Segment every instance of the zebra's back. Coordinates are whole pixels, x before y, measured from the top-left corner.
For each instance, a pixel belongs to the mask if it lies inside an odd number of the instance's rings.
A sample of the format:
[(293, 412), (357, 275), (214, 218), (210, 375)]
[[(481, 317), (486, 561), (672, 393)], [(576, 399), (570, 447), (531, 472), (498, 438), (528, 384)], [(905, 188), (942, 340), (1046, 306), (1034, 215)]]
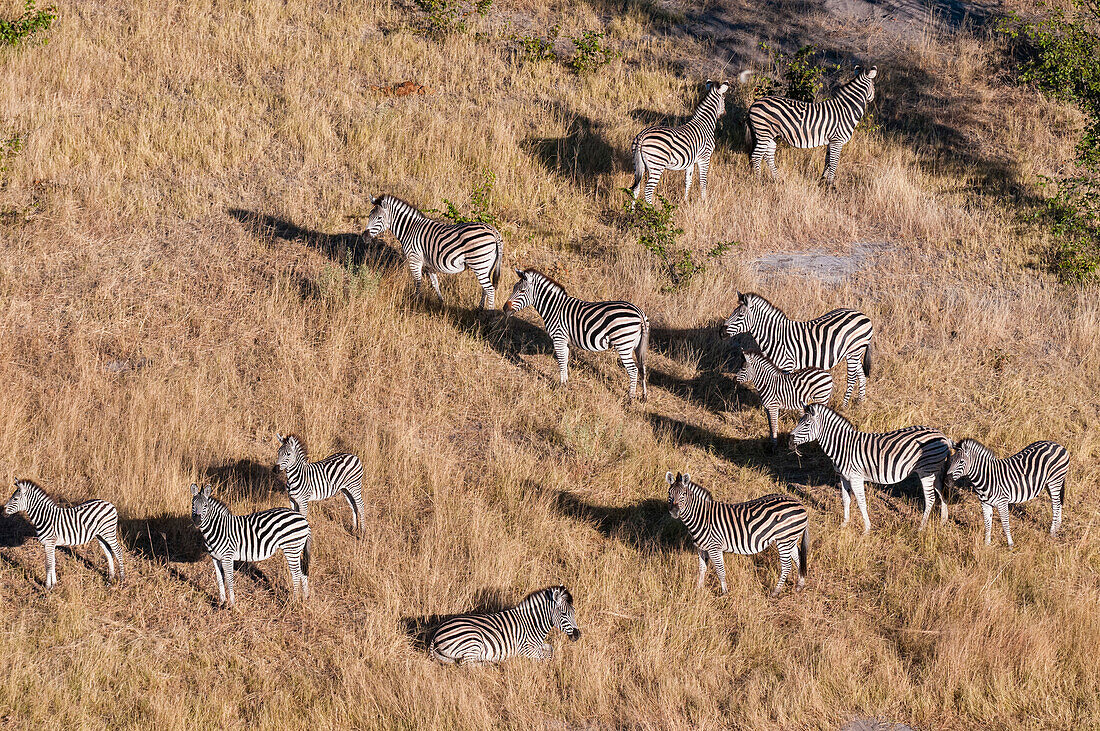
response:
[(116, 530), (118, 518), (116, 509), (111, 503), (104, 500), (94, 499), (79, 504), (70, 508), (61, 508), (54, 531), (57, 546), (77, 546), (91, 541), (97, 536), (112, 533)]
[(805, 530), (808, 520), (807, 509), (797, 500), (784, 494), (770, 494), (748, 501), (734, 504), (726, 503), (714, 503), (714, 514), (711, 522), (715, 529), (715, 538), (719, 540), (723, 551), (745, 555), (759, 553), (773, 542), (784, 543), (795, 540)]
[(682, 170), (692, 166), (706, 149), (713, 147), (713, 134), (709, 135), (688, 125), (678, 127), (658, 126), (649, 127), (637, 135), (631, 147), (641, 154), (647, 168), (659, 168), (677, 170)]
[(782, 140), (793, 147), (802, 148), (811, 148), (821, 146), (828, 143), (828, 126), (820, 123), (821, 112), (816, 109), (819, 105), (777, 96), (767, 96), (758, 100), (751, 105), (748, 112), (748, 122), (755, 136), (769, 135)]
[(1035, 498), (1051, 481), (1064, 481), (1069, 467), (1069, 455), (1065, 447), (1055, 442), (1043, 440), (1032, 443), (1013, 455), (1001, 461), (1000, 488), (1007, 491), (1012, 502), (1022, 502)]
[(637, 342), (647, 322), (646, 317), (640, 308), (631, 303), (622, 301), (590, 302), (574, 299), (564, 307), (563, 313), (570, 342), (578, 347), (592, 351), (601, 351), (625, 343)]
[(240, 561), (260, 561), (269, 558), (278, 551), (304, 544), (309, 537), (310, 531), (307, 519), (298, 513), (287, 508), (277, 507), (243, 516), (237, 517), (235, 525), (236, 550), (234, 558)]
[(896, 484), (915, 472), (922, 474), (934, 474), (949, 457), (952, 443), (941, 431), (925, 426), (912, 426), (887, 432), (875, 433), (859, 433), (860, 448), (856, 450), (856, 458), (862, 462), (866, 479), (879, 484)]
[(435, 631), (430, 648), (431, 654), (437, 658), (454, 661), (467, 660), (483, 662), (496, 662), (518, 654), (520, 648), (516, 638), (520, 629), (520, 618), (514, 609), (493, 613), (464, 615), (447, 620)]
[(352, 490), (361, 486), (363, 475), (363, 466), (359, 457), (349, 453), (334, 453), (307, 466), (307, 477), (310, 482), (311, 500), (319, 500), (334, 496), (344, 489)]
[(448, 274), (456, 274), (468, 267), (477, 269), (490, 265), (496, 259), (499, 234), (492, 226), (478, 222), (450, 224), (425, 218), (415, 223), (414, 237), (430, 270)]

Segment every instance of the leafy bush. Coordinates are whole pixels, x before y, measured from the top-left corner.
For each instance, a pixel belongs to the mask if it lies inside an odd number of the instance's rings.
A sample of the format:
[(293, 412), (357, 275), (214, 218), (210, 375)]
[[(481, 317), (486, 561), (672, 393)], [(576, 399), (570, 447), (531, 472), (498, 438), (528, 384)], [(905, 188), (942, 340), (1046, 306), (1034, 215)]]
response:
[(595, 71), (611, 62), (615, 58), (622, 55), (618, 52), (610, 49), (603, 43), (604, 32), (586, 31), (581, 36), (570, 38), (575, 47), (575, 52), (568, 65), (578, 74)]
[(470, 196), (470, 208), (473, 213), (467, 214), (461, 213), (456, 205), (448, 199), (443, 199), (445, 210), (432, 209), (432, 212), (439, 212), (445, 217), (457, 223), (470, 223), (475, 222), (495, 226), (498, 222), (497, 216), (489, 210), (493, 187), (495, 183), (495, 175), (491, 170), (485, 169), (482, 175), (482, 179), (473, 189)]
[(471, 9), (465, 9), (458, 0), (416, 0), (418, 6), (427, 13), (425, 33), (438, 38), (448, 35), (464, 33), (467, 29), (467, 21), (470, 15), (475, 13), (482, 16), (486, 15), (491, 8), (492, 0), (476, 0), (473, 4)]
[(545, 38), (533, 35), (513, 36), (514, 40), (518, 41), (520, 58), (525, 62), (555, 61), (557, 57), (554, 48), (554, 42), (560, 32), (560, 25), (555, 25), (550, 30), (549, 35)]
[[(41, 10), (37, 9), (35, 0), (25, 0), (24, 11), (22, 15), (12, 20), (0, 18), (0, 46), (17, 46), (39, 33), (43, 33), (49, 30), (57, 16), (57, 12), (55, 6), (49, 6)], [(44, 37), (41, 42), (47, 42)]]
[[(697, 261), (692, 251), (678, 246), (677, 240), (685, 231), (676, 226), (674, 220), (675, 206), (662, 196), (657, 195), (659, 205), (652, 205), (639, 200), (635, 207), (633, 199), (627, 202), (625, 214), (631, 228), (637, 232), (639, 243), (658, 258), (671, 283), (665, 291), (677, 290), (687, 285), (693, 277), (705, 272), (708, 261), (719, 258), (734, 246), (736, 242), (721, 242), (704, 254), (704, 262)], [(629, 189), (622, 189), (629, 196)]]
[(826, 73), (840, 71), (839, 64), (827, 64), (819, 61), (817, 48), (812, 45), (805, 45), (792, 55), (783, 52), (765, 43), (761, 43), (761, 47), (768, 55), (773, 76), (783, 79), (782, 85), (767, 76), (755, 77), (752, 96), (757, 97), (774, 94), (806, 102), (814, 102), (824, 86), (823, 78)]

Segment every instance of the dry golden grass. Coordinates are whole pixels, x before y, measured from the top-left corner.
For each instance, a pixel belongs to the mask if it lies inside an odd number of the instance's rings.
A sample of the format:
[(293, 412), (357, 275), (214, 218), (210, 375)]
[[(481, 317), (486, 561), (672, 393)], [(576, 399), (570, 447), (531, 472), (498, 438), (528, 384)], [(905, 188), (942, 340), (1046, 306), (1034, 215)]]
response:
[[(1091, 727), (1100, 724), (1100, 557), (1096, 539), (1100, 301), (1094, 292), (1062, 289), (1039, 267), (1042, 242), (1018, 227), (1003, 196), (1070, 158), (1076, 115), (1002, 82), (987, 39), (930, 33), (900, 43), (873, 29), (841, 28), (880, 69), (881, 132), (860, 132), (843, 154), (835, 193), (818, 187), (822, 153), (780, 152), (781, 184), (752, 181), (745, 153), (724, 143), (714, 158), (710, 204), (692, 200), (676, 214), (696, 252), (728, 239), (742, 243), (683, 292), (667, 293), (652, 261), (616, 223), (637, 109), (679, 116), (693, 103), (696, 80), (674, 70), (680, 60), (701, 77), (723, 72), (721, 43), (664, 34), (638, 5), (620, 16), (603, 6), (499, 0), (472, 33), (435, 42), (409, 29), (420, 13), (392, 3), (94, 1), (65, 6), (46, 46), (0, 51), (0, 124), (27, 136), (6, 177), (0, 270), (1, 478), (30, 477), (72, 502), (93, 496), (114, 500), (126, 522), (128, 584), (106, 587), (101, 556), (89, 547), (60, 558), (58, 589), (45, 594), (41, 550), (16, 520), (4, 519), (0, 580), (6, 619), (0, 642), (0, 724), (13, 727), (834, 728), (853, 717), (878, 715), (933, 729)], [(982, 546), (980, 508), (971, 495), (954, 503), (951, 522), (920, 535), (917, 493), (871, 488), (872, 535), (839, 527), (839, 501), (823, 460), (767, 451), (765, 415), (720, 373), (720, 344), (699, 331), (729, 313), (736, 289), (759, 289), (797, 317), (854, 305), (876, 322), (876, 362), (867, 403), (848, 412), (864, 430), (927, 423), (1009, 453), (1040, 437), (1062, 441), (1074, 455), (1063, 534), (1051, 541), (1045, 497), (1013, 513), (1017, 551)], [(484, 167), (493, 170), (508, 262), (543, 266), (581, 297), (627, 297), (644, 307), (655, 326), (648, 405), (624, 405), (625, 377), (609, 354), (575, 356), (569, 388), (559, 389), (548, 341), (530, 326), (470, 312), (479, 294), (470, 275), (445, 282), (446, 307), (413, 303), (408, 275), (383, 256), (346, 268), (343, 252), (371, 195), (387, 190), (428, 207), (464, 198)], [(304, 605), (289, 604), (285, 567), (277, 557), (239, 579), (237, 612), (215, 611), (213, 574), (188, 523), (189, 483), (208, 479), (238, 513), (287, 502), (270, 475), (276, 430), (302, 433), (316, 458), (339, 448), (359, 453), (366, 467), (367, 536), (351, 538), (346, 505), (332, 502), (311, 513), (315, 530), (314, 596)], [(663, 509), (665, 470), (688, 470), (725, 501), (790, 490), (810, 504), (813, 539), (808, 591), (767, 600), (777, 561), (730, 557), (730, 596), (693, 591), (696, 559)], [(408, 625), (560, 581), (572, 588), (584, 637), (544, 665), (519, 660), (498, 668), (437, 668), (417, 647)], [(566, 36), (602, 26), (625, 57), (583, 79), (554, 64), (519, 65), (506, 50), (507, 19), (521, 32), (561, 22)], [(763, 277), (750, 262), (763, 253), (821, 248), (843, 252), (868, 239), (893, 245), (839, 287), (796, 276)], [(412, 79), (432, 93), (394, 99), (370, 89)], [(669, 173), (660, 191), (680, 203), (683, 177)], [(537, 151), (560, 148), (564, 164), (549, 170)], [(828, 34), (836, 22), (816, 14), (806, 24)], [(236, 210), (286, 220), (272, 227)], [(113, 360), (142, 366), (110, 371)]]

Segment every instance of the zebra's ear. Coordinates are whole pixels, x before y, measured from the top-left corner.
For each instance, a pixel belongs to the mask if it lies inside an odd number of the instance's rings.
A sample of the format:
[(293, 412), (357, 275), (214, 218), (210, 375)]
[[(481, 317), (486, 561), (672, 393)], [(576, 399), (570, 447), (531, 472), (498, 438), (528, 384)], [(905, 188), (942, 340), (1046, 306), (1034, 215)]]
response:
[(738, 302), (742, 304), (743, 304), (745, 299), (745, 295), (739, 291), (737, 293)]
[(666, 472), (666, 479), (667, 483), (671, 486), (671, 485), (675, 484), (675, 480), (671, 471), (667, 471), (669, 472)]
[(720, 87), (718, 89), (719, 94), (723, 94), (727, 92), (729, 88), (729, 84), (727, 83), (722, 83)]
[(526, 277), (526, 272), (523, 270), (519, 268), (515, 268), (514, 270), (517, 275), (520, 279), (525, 279)]
[(372, 197), (372, 204), (375, 205), (380, 205), (382, 201), (382, 196), (378, 196), (376, 197)]
[(690, 474), (685, 472), (682, 476), (682, 483), (687, 484), (691, 482)]
[(279, 433), (276, 434), (278, 440), (281, 444), (285, 443), (286, 439), (284, 436)]
[(192, 483), (190, 487), (191, 492), (192, 496), (197, 496), (199, 492), (198, 484)]
[(210, 497), (212, 491), (212, 487), (210, 484), (206, 484), (202, 489), (202, 495), (205, 497)]
[(877, 66), (872, 66), (870, 70), (867, 73), (868, 78), (873, 79), (877, 76)]

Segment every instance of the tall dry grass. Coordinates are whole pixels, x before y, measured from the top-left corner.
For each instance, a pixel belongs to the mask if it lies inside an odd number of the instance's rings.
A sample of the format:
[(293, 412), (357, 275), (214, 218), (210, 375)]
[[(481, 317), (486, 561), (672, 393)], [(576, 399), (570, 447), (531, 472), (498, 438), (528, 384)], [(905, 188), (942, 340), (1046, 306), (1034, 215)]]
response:
[[(0, 53), (0, 123), (27, 137), (5, 178), (0, 317), (7, 357), (0, 361), (0, 478), (33, 477), (65, 499), (110, 498), (125, 518), (128, 584), (106, 587), (100, 557), (89, 548), (61, 558), (57, 591), (44, 593), (41, 550), (18, 521), (4, 520), (0, 583), (8, 618), (0, 637), (0, 717), (8, 727), (458, 727), (833, 728), (853, 716), (885, 716), (933, 729), (1090, 727), (1100, 721), (1096, 476), (1100, 305), (1094, 291), (1064, 290), (1041, 271), (1040, 242), (1018, 226), (1003, 196), (1070, 157), (1074, 114), (1002, 83), (987, 39), (930, 33), (901, 43), (874, 29), (841, 28), (880, 68), (882, 131), (859, 133), (843, 154), (835, 193), (818, 187), (822, 153), (781, 152), (782, 183), (752, 181), (744, 152), (723, 143), (713, 163), (710, 202), (688, 201), (676, 214), (696, 252), (728, 239), (741, 244), (684, 291), (669, 293), (652, 261), (617, 223), (630, 139), (643, 126), (630, 112), (685, 115), (698, 92), (675, 60), (701, 76), (723, 72), (722, 47), (656, 26), (640, 5), (619, 16), (602, 6), (500, 1), (469, 33), (437, 42), (408, 29), (419, 13), (395, 3), (96, 1), (64, 7), (47, 45)], [(867, 403), (848, 412), (864, 430), (927, 423), (1009, 453), (1038, 438), (1059, 439), (1074, 455), (1063, 534), (1048, 538), (1049, 504), (1041, 499), (1012, 514), (1019, 549), (982, 546), (980, 510), (972, 495), (953, 503), (951, 524), (919, 534), (917, 492), (871, 489), (872, 535), (839, 527), (839, 502), (823, 458), (768, 451), (763, 413), (721, 373), (721, 346), (704, 331), (731, 308), (736, 290), (758, 289), (797, 317), (855, 305), (876, 322), (876, 361)], [(581, 297), (626, 297), (644, 306), (654, 324), (650, 404), (624, 405), (625, 376), (609, 355), (575, 355), (569, 388), (559, 389), (548, 341), (531, 325), (472, 312), (478, 290), (469, 276), (445, 282), (446, 306), (413, 303), (408, 277), (390, 257), (370, 252), (361, 266), (344, 258), (371, 194), (389, 190), (426, 207), (464, 197), (485, 167), (497, 175), (493, 207), (502, 220), (509, 263), (543, 266)], [(314, 597), (304, 606), (288, 604), (285, 571), (277, 558), (240, 577), (238, 612), (213, 610), (214, 580), (187, 519), (189, 483), (209, 479), (238, 512), (286, 503), (270, 472), (276, 431), (301, 433), (316, 457), (344, 448), (364, 458), (368, 533), (352, 539), (345, 505), (326, 502), (315, 513)], [(694, 591), (695, 558), (661, 506), (665, 470), (688, 470), (725, 501), (790, 490), (813, 509), (809, 589), (768, 601), (775, 556), (730, 561), (730, 596)], [(584, 639), (558, 645), (555, 661), (458, 670), (431, 665), (409, 631), (428, 617), (516, 599), (553, 581), (573, 589)], [(580, 79), (556, 65), (517, 64), (503, 37), (561, 21), (566, 36), (602, 26), (624, 58)], [(762, 253), (819, 248), (845, 253), (856, 240), (891, 242), (858, 276), (841, 285), (758, 273), (750, 263)], [(432, 93), (397, 99), (370, 90), (413, 78)], [(681, 177), (669, 173), (660, 191), (679, 204)], [(840, 32), (826, 15), (809, 15), (807, 30)]]

